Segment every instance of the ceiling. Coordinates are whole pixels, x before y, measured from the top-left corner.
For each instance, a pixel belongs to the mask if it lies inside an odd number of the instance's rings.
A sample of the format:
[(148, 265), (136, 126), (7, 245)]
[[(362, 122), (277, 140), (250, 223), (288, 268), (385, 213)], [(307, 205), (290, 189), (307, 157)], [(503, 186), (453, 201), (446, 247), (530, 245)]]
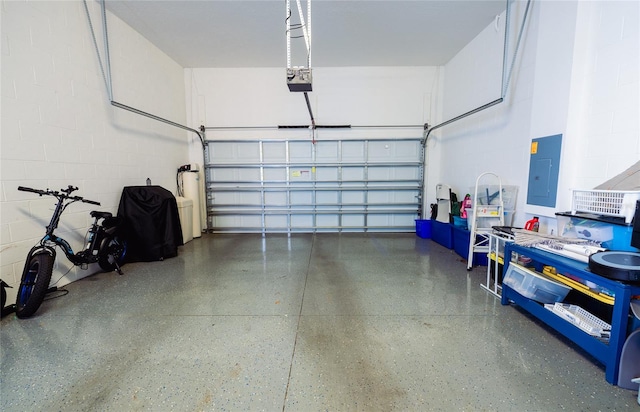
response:
[[(506, 0), (375, 0), (312, 0), (312, 16), (311, 67), (376, 66), (422, 66), (443, 65), (468, 43), (506, 8)], [(285, 0), (154, 0), (106, 0), (106, 8), (140, 33), (183, 67), (286, 67)], [(292, 65), (306, 66), (306, 49), (302, 38), (292, 38)], [(300, 23), (296, 1), (291, 0), (292, 24)], [(306, 19), (306, 1), (302, 0), (302, 8)], [(292, 30), (292, 36), (302, 35), (300, 30)]]

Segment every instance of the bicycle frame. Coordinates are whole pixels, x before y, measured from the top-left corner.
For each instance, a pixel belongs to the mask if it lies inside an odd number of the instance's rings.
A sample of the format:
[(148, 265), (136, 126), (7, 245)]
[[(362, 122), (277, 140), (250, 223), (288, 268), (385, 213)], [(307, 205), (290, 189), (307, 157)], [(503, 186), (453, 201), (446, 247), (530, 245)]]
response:
[[(57, 229), (62, 215), (65, 209), (71, 204), (80, 200), (79, 198), (71, 198), (67, 195), (58, 193), (53, 195), (58, 201), (50, 221), (46, 228), (46, 232), (37, 245), (32, 248), (28, 255), (29, 260), (34, 255), (41, 253), (49, 253), (55, 258), (56, 256), (55, 245), (59, 246), (70, 261), (76, 266), (86, 264), (98, 262), (98, 256), (93, 254), (84, 254), (81, 252), (76, 254), (70, 244), (64, 239), (54, 234), (55, 229)], [(100, 244), (104, 236), (97, 222), (100, 218), (96, 217), (90, 228), (90, 241), (85, 250), (90, 251), (94, 250), (96, 246)], [(68, 198), (70, 200), (65, 203)]]
[[(40, 241), (38, 246), (36, 246), (31, 250), (47, 249), (55, 257), (56, 253), (54, 248), (49, 245), (54, 244), (60, 246), (60, 247), (70, 261), (75, 265), (79, 265), (83, 263), (89, 263), (84, 261), (80, 256), (76, 255), (69, 243), (65, 240), (54, 234), (54, 230), (57, 229), (62, 214), (68, 205), (77, 201), (78, 200), (72, 200), (66, 203), (64, 202), (65, 198), (61, 195), (57, 195), (58, 202), (55, 209), (49, 224), (46, 228), (46, 234)], [(35, 253), (29, 252), (29, 258)]]
[(54, 233), (58, 226), (62, 215), (67, 206), (75, 202), (80, 202), (101, 205), (97, 202), (71, 195), (77, 188), (70, 185), (66, 188), (59, 191), (43, 190), (19, 186), (17, 190), (35, 193), (41, 196), (54, 196), (57, 200), (54, 212), (48, 225), (45, 234), (35, 246), (30, 249), (27, 256), (16, 300), (16, 316), (20, 318), (26, 318), (34, 314), (43, 302), (45, 296), (51, 288), (49, 287), (56, 256), (55, 246), (59, 246), (73, 265), (86, 269), (90, 263), (96, 263), (106, 272), (116, 271), (119, 275), (123, 274), (120, 265), (126, 253), (126, 242), (117, 237), (118, 219), (113, 217), (110, 212), (91, 211), (90, 215), (94, 220), (88, 232), (86, 248), (76, 253), (68, 242)]

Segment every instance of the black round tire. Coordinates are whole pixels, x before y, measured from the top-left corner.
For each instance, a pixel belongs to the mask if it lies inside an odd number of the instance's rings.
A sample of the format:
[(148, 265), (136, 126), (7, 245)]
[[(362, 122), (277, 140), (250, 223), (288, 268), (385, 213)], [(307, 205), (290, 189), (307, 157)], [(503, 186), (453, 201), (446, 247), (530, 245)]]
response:
[(27, 318), (33, 315), (38, 309), (42, 303), (48, 289), (52, 274), (55, 257), (47, 253), (39, 253), (32, 256), (26, 265), (17, 294), (16, 305), (16, 316), (19, 318)]
[(121, 238), (116, 235), (110, 235), (104, 239), (100, 248), (98, 255), (98, 263), (101, 269), (107, 272), (113, 271), (124, 263), (127, 247), (126, 242)]

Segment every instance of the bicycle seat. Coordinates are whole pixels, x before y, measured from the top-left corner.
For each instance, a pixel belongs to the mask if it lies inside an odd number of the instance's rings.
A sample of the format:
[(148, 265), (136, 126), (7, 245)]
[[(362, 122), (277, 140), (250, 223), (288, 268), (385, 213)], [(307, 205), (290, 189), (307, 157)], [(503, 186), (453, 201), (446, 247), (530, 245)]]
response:
[(108, 212), (95, 211), (91, 211), (90, 214), (91, 217), (100, 219), (101, 218), (105, 219), (108, 218), (112, 217), (112, 213)]

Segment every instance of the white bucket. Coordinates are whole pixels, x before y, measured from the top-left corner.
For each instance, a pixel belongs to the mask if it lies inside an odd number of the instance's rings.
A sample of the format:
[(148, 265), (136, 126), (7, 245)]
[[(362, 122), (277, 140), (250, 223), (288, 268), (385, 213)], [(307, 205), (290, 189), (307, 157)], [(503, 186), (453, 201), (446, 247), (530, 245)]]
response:
[(185, 244), (193, 239), (193, 200), (183, 197), (176, 197), (177, 207), (178, 205), (178, 211), (182, 232), (183, 244)]
[(201, 206), (199, 176), (198, 172), (182, 172), (184, 197), (192, 200), (193, 204), (192, 211), (192, 238), (200, 238), (202, 234), (201, 215)]

